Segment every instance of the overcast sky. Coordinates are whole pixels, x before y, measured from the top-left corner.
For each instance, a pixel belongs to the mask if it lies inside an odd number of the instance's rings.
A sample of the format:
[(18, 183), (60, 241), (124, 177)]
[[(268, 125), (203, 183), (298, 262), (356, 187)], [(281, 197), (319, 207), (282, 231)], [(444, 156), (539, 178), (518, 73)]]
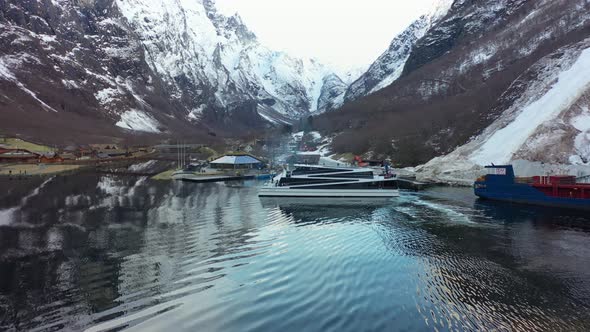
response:
[(343, 69), (370, 64), (387, 48), (393, 37), (401, 31), (422, 14), (428, 12), (434, 0), (216, 0), (217, 6), (224, 13), (229, 15), (238, 12), (248, 27), (258, 36), (260, 41), (273, 49), (284, 50), (296, 56), (313, 57), (321, 61), (334, 64)]

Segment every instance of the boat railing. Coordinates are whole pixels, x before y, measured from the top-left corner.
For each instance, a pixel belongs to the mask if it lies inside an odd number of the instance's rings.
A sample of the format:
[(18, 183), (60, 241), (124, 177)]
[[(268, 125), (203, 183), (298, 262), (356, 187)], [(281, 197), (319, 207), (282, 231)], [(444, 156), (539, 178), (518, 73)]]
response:
[(515, 177), (515, 183), (528, 184), (533, 184), (534, 182), (534, 178), (532, 177)]

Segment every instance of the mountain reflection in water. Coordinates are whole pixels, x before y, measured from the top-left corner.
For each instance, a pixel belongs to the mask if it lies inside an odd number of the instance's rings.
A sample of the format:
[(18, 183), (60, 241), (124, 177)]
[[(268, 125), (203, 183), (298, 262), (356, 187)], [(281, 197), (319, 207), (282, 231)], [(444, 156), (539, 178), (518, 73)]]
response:
[(422, 194), (407, 193), (393, 201), (347, 201), (258, 199), (256, 186), (159, 182), (143, 178), (87, 175), (23, 181), (0, 180), (5, 191), (0, 198), (0, 330), (137, 330), (236, 331), (259, 330), (434, 330), (512, 329), (521, 330), (589, 330), (590, 270), (588, 266), (590, 229), (588, 217), (567, 212), (476, 201), (468, 189), (441, 188)]

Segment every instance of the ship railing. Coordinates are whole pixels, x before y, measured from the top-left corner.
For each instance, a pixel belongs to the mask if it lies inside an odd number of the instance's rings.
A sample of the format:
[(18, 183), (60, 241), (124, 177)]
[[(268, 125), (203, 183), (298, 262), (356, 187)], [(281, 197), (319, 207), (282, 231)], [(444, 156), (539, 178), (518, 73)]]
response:
[(515, 183), (528, 184), (533, 184), (534, 182), (534, 178), (532, 177), (515, 177)]

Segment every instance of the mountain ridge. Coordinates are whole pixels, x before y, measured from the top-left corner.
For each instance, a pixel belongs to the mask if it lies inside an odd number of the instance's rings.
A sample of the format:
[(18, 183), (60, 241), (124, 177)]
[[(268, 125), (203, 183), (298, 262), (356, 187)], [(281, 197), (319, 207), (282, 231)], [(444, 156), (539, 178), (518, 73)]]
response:
[(401, 76), (412, 51), (419, 39), (423, 37), (429, 29), (445, 16), (450, 9), (454, 1), (452, 0), (434, 0), (430, 11), (413, 22), (393, 39), (388, 48), (370, 65), (368, 69), (353, 82), (349, 86), (344, 97), (344, 102), (350, 102), (362, 97), (378, 91), (390, 85)]
[[(218, 14), (212, 0), (91, 0), (85, 1), (63, 0), (1, 0), (0, 5), (0, 32), (2, 39), (0, 86), (3, 92), (0, 96), (1, 130), (6, 133), (40, 137), (47, 140), (95, 140), (133, 135), (195, 135), (206, 138), (211, 131), (228, 137), (261, 130), (272, 124), (294, 123), (299, 117), (324, 111), (318, 108), (320, 96), (330, 99), (343, 83), (328, 67), (311, 60), (293, 58), (284, 53), (273, 51), (260, 44), (238, 15), (229, 17)], [(321, 105), (331, 105), (331, 100), (323, 100)], [(66, 129), (56, 135), (54, 128)]]

